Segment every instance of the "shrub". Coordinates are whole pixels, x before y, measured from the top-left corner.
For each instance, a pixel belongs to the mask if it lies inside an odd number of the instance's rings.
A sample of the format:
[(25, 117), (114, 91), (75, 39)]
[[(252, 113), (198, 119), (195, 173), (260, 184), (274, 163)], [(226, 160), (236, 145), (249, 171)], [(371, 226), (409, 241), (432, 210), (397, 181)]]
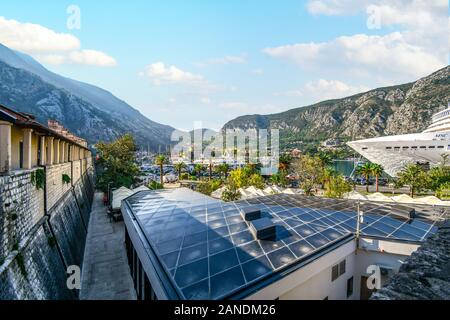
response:
[(331, 198), (342, 198), (344, 194), (351, 191), (352, 190), (352, 186), (343, 178), (345, 177), (338, 175), (340, 176), (331, 176), (328, 183), (327, 182), (325, 196)]
[(241, 196), (240, 192), (236, 189), (231, 188), (227, 187), (222, 194), (222, 200), (225, 201), (229, 202), (230, 201), (236, 201), (240, 199), (241, 197)]
[(438, 188), (436, 193), (439, 198), (443, 200), (450, 200), (450, 182), (447, 182), (443, 184)]
[(249, 186), (253, 186), (259, 189), (264, 189), (265, 187), (265, 182), (263, 177), (259, 174), (252, 174), (248, 180), (248, 182)]
[(163, 189), (163, 184), (162, 186), (159, 182), (155, 181), (151, 181), (148, 186), (148, 188), (152, 190), (156, 190)]
[(31, 173), (31, 182), (38, 190), (44, 188), (45, 180), (45, 173), (43, 169), (37, 169), (37, 170)]
[(196, 188), (196, 192), (197, 191), (206, 195), (210, 196), (211, 194), (222, 186), (222, 181), (218, 180), (210, 180), (212, 181), (204, 182), (200, 183)]
[(70, 184), (71, 180), (71, 179), (67, 174), (63, 174), (62, 176), (62, 180), (64, 184)]
[(190, 177), (188, 173), (184, 172), (186, 173), (181, 173), (180, 178), (180, 180), (189, 180), (189, 176)]

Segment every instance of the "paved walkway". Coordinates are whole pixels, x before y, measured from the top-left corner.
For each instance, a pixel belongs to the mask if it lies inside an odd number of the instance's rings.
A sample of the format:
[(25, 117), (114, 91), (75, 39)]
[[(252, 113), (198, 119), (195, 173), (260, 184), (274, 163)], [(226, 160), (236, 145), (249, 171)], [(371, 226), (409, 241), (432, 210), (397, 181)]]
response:
[(106, 207), (103, 206), (101, 193), (96, 193), (94, 198), (88, 231), (82, 273), (82, 285), (80, 295), (80, 300), (136, 300), (136, 295), (128, 266), (124, 242), (124, 226), (123, 222), (114, 223), (109, 221), (106, 211)]

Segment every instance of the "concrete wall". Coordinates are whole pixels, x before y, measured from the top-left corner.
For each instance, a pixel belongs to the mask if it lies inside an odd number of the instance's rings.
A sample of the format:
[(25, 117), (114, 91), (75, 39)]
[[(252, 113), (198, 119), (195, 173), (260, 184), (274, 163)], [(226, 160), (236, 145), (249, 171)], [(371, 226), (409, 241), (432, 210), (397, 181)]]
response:
[[(349, 242), (311, 262), (303, 267), (297, 270), (250, 296), (246, 299), (253, 300), (273, 300), (277, 298), (281, 300), (290, 300), (307, 299), (322, 300), (327, 297), (331, 300), (336, 299), (347, 299), (346, 294), (346, 287), (347, 279), (352, 276), (354, 268), (354, 254), (356, 246), (354, 241)], [(346, 272), (335, 281), (331, 281), (331, 267), (346, 258)]]
[[(386, 284), (390, 278), (397, 272), (405, 259), (418, 248), (418, 245), (397, 242), (366, 239), (361, 239), (360, 245), (360, 249), (356, 249), (356, 242), (353, 240), (320, 257), (288, 275), (248, 297), (249, 300), (272, 300), (278, 298), (281, 300), (322, 300), (326, 298), (330, 300), (356, 300), (360, 299), (361, 276), (370, 276), (366, 273), (368, 266), (377, 265), (392, 268), (392, 271), (386, 276), (381, 276), (381, 285)], [(332, 281), (332, 267), (345, 259), (346, 263), (346, 268), (345, 273), (341, 275), (334, 281)], [(347, 297), (347, 281), (353, 276), (353, 294)]]
[(86, 173), (71, 184), (62, 184), (62, 173), (68, 172), (71, 176), (72, 165), (68, 163), (46, 167), (46, 194), (31, 183), (32, 172), (43, 169), (35, 169), (27, 171), (17, 171), (5, 176), (0, 177), (0, 299), (73, 299), (77, 297), (77, 292), (68, 290), (66, 286), (66, 270), (69, 265), (77, 265), (81, 267), (82, 262), (89, 216), (94, 190), (94, 173), (93, 168), (87, 168)]

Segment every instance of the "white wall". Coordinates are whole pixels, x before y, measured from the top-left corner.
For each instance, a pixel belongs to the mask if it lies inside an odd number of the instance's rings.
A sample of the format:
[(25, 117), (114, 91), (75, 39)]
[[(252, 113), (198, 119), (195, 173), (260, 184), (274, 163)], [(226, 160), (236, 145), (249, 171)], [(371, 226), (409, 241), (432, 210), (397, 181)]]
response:
[[(347, 243), (299, 269), (257, 292), (246, 299), (251, 300), (272, 300), (278, 298), (281, 300), (286, 299), (310, 299), (321, 300), (328, 296), (329, 300), (336, 299), (346, 299), (346, 287), (347, 281), (353, 274), (355, 265), (354, 254), (356, 246), (354, 240)], [(345, 257), (346, 261), (346, 272), (332, 283), (331, 279), (331, 272), (332, 266), (341, 262)]]

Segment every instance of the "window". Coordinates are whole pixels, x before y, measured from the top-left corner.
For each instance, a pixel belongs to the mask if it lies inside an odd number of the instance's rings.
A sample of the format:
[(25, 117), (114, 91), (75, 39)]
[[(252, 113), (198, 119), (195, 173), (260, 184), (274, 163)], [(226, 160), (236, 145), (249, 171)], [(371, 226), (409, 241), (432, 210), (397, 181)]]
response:
[(438, 149), (444, 149), (444, 146), (438, 146)]
[(347, 280), (347, 297), (348, 299), (351, 295), (352, 297), (353, 291), (353, 277), (352, 277)]
[(435, 149), (435, 146), (429, 146), (429, 149)]
[(392, 147), (386, 147), (387, 150), (392, 150)]
[(337, 279), (346, 272), (346, 260), (344, 260), (337, 264), (332, 267), (332, 281), (334, 281)]
[(332, 267), (332, 281), (335, 281), (339, 276), (339, 265), (336, 265)]
[(420, 146), (420, 149), (426, 149), (426, 146)]
[(339, 276), (343, 275), (346, 271), (346, 260), (343, 260), (339, 265)]

